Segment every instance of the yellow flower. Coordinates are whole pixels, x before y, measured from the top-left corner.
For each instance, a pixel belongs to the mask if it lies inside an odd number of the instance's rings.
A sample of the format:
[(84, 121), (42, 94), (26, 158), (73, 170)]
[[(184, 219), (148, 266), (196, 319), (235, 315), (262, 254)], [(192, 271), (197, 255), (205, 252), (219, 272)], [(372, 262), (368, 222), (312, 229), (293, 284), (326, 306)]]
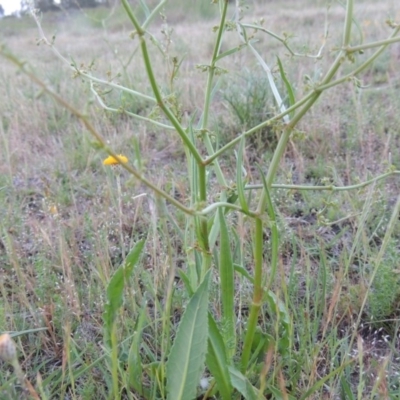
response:
[(50, 205), (49, 208), (49, 212), (54, 215), (58, 214), (58, 210), (56, 205), (52, 204), (54, 205)]
[(121, 162), (122, 163), (126, 163), (128, 162), (128, 158), (125, 156), (121, 154), (116, 155), (118, 156), (119, 161), (115, 158), (111, 156), (109, 156), (103, 161), (103, 165), (117, 165)]

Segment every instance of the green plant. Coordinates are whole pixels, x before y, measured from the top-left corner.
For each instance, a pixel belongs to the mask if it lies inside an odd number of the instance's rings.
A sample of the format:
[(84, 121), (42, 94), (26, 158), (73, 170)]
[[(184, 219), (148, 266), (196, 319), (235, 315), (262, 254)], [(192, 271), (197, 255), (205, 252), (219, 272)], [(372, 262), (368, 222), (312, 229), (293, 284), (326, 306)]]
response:
[[(227, 88), (223, 92), (223, 98), (228, 103), (234, 118), (232, 125), (227, 128), (234, 132), (228, 139), (232, 140), (232, 136), (236, 135), (237, 130), (245, 131), (260, 124), (273, 114), (274, 103), (272, 93), (268, 85), (268, 80), (263, 74), (245, 70), (240, 72), (232, 84), (232, 77), (226, 81)], [(277, 133), (273, 126), (267, 126), (250, 136), (247, 141), (254, 147), (256, 152), (261, 152), (266, 149), (272, 149), (276, 147), (277, 141)]]
[[(76, 75), (88, 81), (91, 92), (102, 108), (112, 112), (122, 112), (107, 105), (96, 85), (103, 85), (150, 102), (162, 117), (162, 121), (152, 115), (138, 115), (133, 108), (128, 115), (141, 121), (174, 132), (180, 139), (186, 156), (188, 199), (181, 199), (165, 191), (155, 179), (147, 179), (139, 167), (116, 155), (87, 116), (46, 85), (21, 61), (3, 46), (0, 53), (16, 65), (57, 102), (77, 117), (94, 137), (96, 150), (104, 150), (139, 181), (153, 191), (150, 209), (153, 220), (152, 232), (160, 231), (165, 242), (158, 247), (165, 257), (167, 266), (165, 283), (149, 285), (144, 276), (141, 283), (153, 299), (153, 315), (147, 315), (145, 295), (141, 299), (123, 294), (127, 291), (145, 243), (140, 240), (109, 279), (106, 272), (100, 277), (107, 281), (107, 302), (104, 315), (104, 355), (93, 362), (71, 372), (71, 381), (77, 380), (84, 368), (92, 368), (106, 358), (106, 365), (102, 371), (108, 386), (108, 397), (117, 399), (129, 392), (147, 398), (191, 399), (195, 397), (206, 365), (211, 377), (201, 390), (204, 398), (216, 395), (224, 399), (237, 398), (256, 399), (269, 396), (304, 399), (319, 394), (326, 382), (336, 380), (353, 361), (346, 358), (333, 364), (321, 379), (316, 378), (314, 360), (304, 366), (310, 379), (301, 386), (297, 387), (302, 375), (301, 363), (312, 349), (312, 361), (330, 344), (326, 336), (340, 292), (340, 284), (336, 285), (328, 310), (320, 308), (312, 296), (313, 291), (326, 290), (326, 269), (322, 270), (318, 286), (313, 286), (310, 272), (305, 275), (306, 295), (296, 318), (303, 323), (296, 333), (289, 305), (293, 308), (282, 271), (281, 289), (277, 290), (280, 233), (277, 209), (271, 194), (274, 189), (328, 191), (334, 193), (359, 189), (400, 173), (393, 169), (368, 181), (348, 186), (337, 186), (325, 181), (319, 186), (309, 186), (275, 183), (279, 165), (297, 126), (314, 105), (323, 92), (350, 79), (357, 85), (356, 76), (371, 64), (389, 44), (399, 41), (399, 26), (394, 26), (390, 39), (372, 43), (352, 46), (350, 41), (353, 15), (353, 0), (347, 2), (342, 43), (336, 50), (336, 56), (320, 81), (311, 82), (308, 92), (299, 100), (295, 99), (293, 86), (281, 65), (276, 79), (248, 36), (248, 30), (267, 33), (290, 49), (288, 37), (279, 37), (260, 25), (243, 23), (236, 8), (237, 20), (227, 21), (228, 1), (219, 1), (220, 18), (210, 63), (202, 68), (207, 75), (203, 109), (198, 122), (194, 118), (182, 123), (173, 84), (165, 94), (156, 78), (148, 44), (153, 38), (149, 31), (150, 22), (167, 2), (161, 1), (152, 11), (143, 1), (145, 20), (141, 23), (127, 1), (123, 1), (126, 12), (134, 27), (133, 38), (138, 41), (152, 94), (148, 95), (107, 80), (102, 80), (73, 63), (72, 68)], [(243, 132), (219, 148), (215, 147), (210, 122), (211, 106), (215, 92), (215, 78), (222, 70), (218, 63), (245, 48), (249, 49), (265, 71), (277, 112), (263, 120), (251, 120), (253, 110), (246, 110), (246, 125)], [(272, 126), (281, 132), (266, 174), (261, 166), (255, 173), (260, 182), (251, 185), (244, 160), (247, 138)], [(378, 50), (367, 55), (365, 61), (342, 77), (335, 78), (343, 63), (351, 64), (356, 54), (372, 48)], [(185, 256), (185, 268), (175, 268), (170, 230), (178, 237)], [(232, 26), (238, 30), (241, 44), (226, 51), (221, 51), (222, 37)], [(227, 176), (223, 166), (223, 156), (236, 147), (236, 164), (233, 176)], [(246, 289), (243, 319), (239, 318), (235, 300), (238, 284)], [(347, 272), (359, 244), (365, 222), (365, 217), (344, 267), (343, 274)], [(345, 346), (338, 339), (329, 348), (335, 361)], [(324, 324), (311, 321), (308, 312), (315, 309), (316, 321), (326, 312)], [(251, 238), (246, 240), (235, 231), (241, 227)], [(211, 293), (220, 299), (220, 304), (210, 306)], [(171, 323), (175, 309), (179, 311), (179, 324)], [(306, 267), (311, 270), (312, 257), (306, 257)], [(173, 284), (177, 274), (182, 284), (179, 288)], [(252, 267), (250, 273), (246, 268), (245, 253)], [(281, 91), (274, 82), (278, 78), (283, 82)], [(70, 355), (81, 361), (69, 345)], [(119, 182), (115, 195), (121, 199)], [(265, 243), (268, 239), (270, 251), (266, 254)], [(182, 298), (188, 304), (182, 313)], [(47, 41), (42, 31), (43, 39), (56, 51), (54, 45)], [(393, 217), (387, 232), (395, 225)], [(325, 305), (325, 292), (319, 297)], [(57, 382), (64, 380), (63, 375), (55, 378)], [(296, 339), (298, 352), (293, 356)], [(388, 233), (383, 243), (387, 244), (390, 237)], [(367, 207), (363, 211), (363, 217), (370, 211)], [(264, 329), (257, 329), (261, 319)], [(312, 347), (319, 337), (321, 342)]]
[(368, 311), (373, 321), (386, 318), (391, 316), (397, 308), (400, 294), (400, 284), (396, 269), (397, 265), (398, 249), (393, 239), (388, 245), (387, 253), (379, 266), (377, 275), (373, 282), (370, 294), (368, 300)]

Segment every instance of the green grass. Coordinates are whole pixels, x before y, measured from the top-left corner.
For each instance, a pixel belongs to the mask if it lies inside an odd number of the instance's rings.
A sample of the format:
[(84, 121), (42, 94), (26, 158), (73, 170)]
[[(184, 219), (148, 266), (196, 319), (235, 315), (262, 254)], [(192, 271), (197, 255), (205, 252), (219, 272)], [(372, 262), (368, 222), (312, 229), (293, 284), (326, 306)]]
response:
[[(13, 64), (2, 61), (0, 68), (0, 224), (0, 331), (13, 333), (22, 368), (42, 399), (108, 399), (113, 391), (113, 367), (109, 350), (104, 342), (104, 311), (110, 279), (133, 247), (143, 238), (147, 243), (125, 289), (124, 302), (117, 315), (118, 383), (123, 399), (166, 398), (165, 366), (172, 339), (179, 336), (178, 324), (193, 297), (188, 282), (200, 271), (198, 247), (187, 219), (120, 168), (110, 169), (101, 164), (106, 155), (78, 120), (17, 71)], [(397, 219), (390, 242), (384, 238), (398, 196), (399, 179), (397, 175), (366, 188), (349, 192), (310, 191), (275, 189), (271, 191), (280, 239), (278, 269), (271, 289), (277, 298), (263, 296), (247, 379), (256, 386), (264, 385), (264, 398), (300, 398), (323, 379), (327, 379), (307, 399), (350, 399), (399, 398), (398, 372), (400, 368), (398, 346), (400, 283), (398, 279), (400, 228)], [(364, 91), (346, 83), (324, 94), (310, 114), (300, 123), (281, 162), (276, 183), (345, 186), (368, 180), (385, 172), (390, 165), (400, 170), (400, 123), (396, 45), (363, 75)], [(96, 102), (88, 84), (57, 59), (46, 45), (36, 46), (37, 30), (32, 20), (26, 17), (18, 21), (0, 20), (0, 34), (9, 48), (32, 64), (36, 74), (73, 106), (85, 112), (95, 127), (117, 153), (123, 153), (151, 181), (185, 204), (191, 202), (185, 154), (176, 133), (120, 113), (105, 112)], [(207, 75), (195, 67), (211, 58), (217, 11), (199, 0), (190, 9), (187, 3), (173, 2), (155, 22), (155, 41), (148, 43), (163, 94), (176, 96), (169, 103), (185, 124), (198, 126)], [(56, 32), (55, 44), (65, 57), (99, 76), (151, 94), (138, 45), (128, 37), (133, 28), (121, 7), (114, 12), (101, 8), (83, 13), (44, 14), (42, 25), (49, 37)], [(216, 77), (219, 86), (213, 98), (209, 127), (213, 144), (221, 146), (265, 119), (277, 109), (263, 73), (247, 49), (220, 63), (229, 73)], [(267, 14), (264, 3), (253, 1), (247, 12), (252, 17), (268, 16), (268, 26), (277, 33), (294, 32), (296, 51), (317, 51), (324, 28), (324, 3), (292, 2), (293, 16), (276, 1)], [(277, 81), (280, 77), (275, 55), (282, 59), (298, 99), (307, 89), (306, 74), (315, 82), (330, 63), (330, 49), (337, 44), (344, 11), (336, 3), (331, 14), (331, 33), (326, 57), (320, 61), (285, 57), (287, 51), (268, 38), (257, 43), (260, 53), (273, 55), (268, 61)], [(261, 183), (259, 167), (265, 174), (282, 127), (278, 125), (258, 132), (246, 141), (243, 162), (249, 184)], [(242, 214), (226, 214), (232, 261), (253, 276), (252, 225)], [(158, 107), (144, 99), (108, 88), (101, 96), (108, 106), (167, 123)], [(234, 274), (235, 336), (243, 343), (253, 287), (244, 272)], [(391, 2), (364, 1), (360, 24), (368, 37), (378, 39), (388, 34), (383, 22), (392, 9)], [(209, 291), (209, 308), (215, 318), (225, 314), (216, 271), (221, 256), (217, 245), (212, 256), (213, 274)], [(23, 392), (10, 367), (0, 363), (0, 399), (20, 398)], [(237, 155), (232, 150), (219, 159), (229, 184), (235, 181)], [(265, 264), (269, 265), (273, 244), (269, 224), (263, 230)], [(217, 200), (222, 188), (212, 172), (208, 178), (210, 202)], [(170, 80), (174, 56), (184, 60), (172, 86)], [(227, 32), (224, 51), (238, 44), (235, 32)], [(254, 208), (260, 192), (252, 190), (249, 203)], [(220, 335), (229, 339), (229, 326)], [(388, 245), (385, 253), (380, 255), (381, 245)], [(166, 34), (165, 23), (174, 30)], [(370, 286), (375, 267), (378, 273)], [(366, 307), (361, 303), (368, 292)]]

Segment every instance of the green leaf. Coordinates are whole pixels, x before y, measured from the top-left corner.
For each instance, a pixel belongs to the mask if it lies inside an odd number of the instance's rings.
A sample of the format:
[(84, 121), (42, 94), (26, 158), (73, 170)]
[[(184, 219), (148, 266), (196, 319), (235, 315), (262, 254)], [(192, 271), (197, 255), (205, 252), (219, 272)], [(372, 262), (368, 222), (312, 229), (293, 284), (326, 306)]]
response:
[(232, 393), (233, 389), (230, 380), (230, 376), (228, 368), (228, 364), (227, 354), (224, 342), (219, 329), (212, 315), (209, 312), (208, 317), (209, 328), (208, 349), (206, 359), (206, 363), (208, 368), (215, 379), (216, 386), (223, 400), (232, 400)]
[(107, 302), (103, 316), (106, 334), (106, 342), (109, 339), (111, 331), (113, 325), (119, 309), (123, 303), (123, 292), (125, 283), (131, 275), (136, 264), (137, 264), (145, 242), (142, 240), (137, 243), (127, 256), (124, 263), (115, 271), (108, 285), (106, 293), (108, 302)]
[(235, 271), (239, 273), (247, 279), (250, 283), (254, 284), (254, 280), (252, 276), (250, 274), (243, 266), (236, 264), (234, 264), (234, 267)]
[(283, 396), (282, 391), (280, 388), (272, 387), (268, 387), (268, 389), (274, 396), (274, 400), (296, 400), (296, 398), (290, 394), (286, 393)]
[(345, 368), (349, 365), (354, 362), (354, 360), (350, 360), (349, 362), (344, 363), (340, 366), (332, 371), (314, 384), (307, 392), (300, 397), (300, 400), (305, 400), (309, 398), (313, 394), (319, 390), (327, 381), (335, 376), (340, 376), (340, 375)]
[(250, 211), (247, 203), (245, 194), (244, 190), (244, 186), (242, 176), (243, 170), (242, 172), (243, 166), (243, 154), (244, 150), (245, 140), (244, 136), (242, 136), (237, 156), (236, 182), (239, 200), (241, 206), (244, 211), (246, 212)]
[[(283, 66), (278, 56), (277, 60), (281, 77), (285, 84), (288, 94), (289, 102), (289, 106), (291, 106), (295, 104), (295, 98), (293, 89), (285, 73)], [(294, 111), (293, 110), (290, 114), (291, 119), (294, 115)]]
[(167, 390), (168, 394), (167, 399), (172, 400), (190, 400), (195, 398), (203, 367), (207, 348), (208, 330), (208, 317), (209, 285), (211, 270), (209, 270), (205, 276), (203, 281), (198, 288), (196, 292), (190, 300), (181, 320), (166, 366), (167, 386)]
[(210, 250), (213, 251), (216, 249), (216, 244), (220, 231), (219, 232), (220, 228), (219, 218), (215, 216), (214, 216), (209, 219), (208, 223), (209, 227), (209, 242)]
[(356, 398), (353, 394), (351, 390), (350, 386), (345, 377), (342, 376), (340, 379), (341, 389), (341, 398), (345, 400), (355, 400)]
[(278, 314), (279, 312), (279, 321), (284, 325), (285, 329), (290, 330), (290, 316), (288, 311), (284, 303), (279, 299), (277, 297), (272, 291), (269, 291), (265, 293), (266, 300), (269, 302), (270, 307)]
[(236, 47), (230, 49), (218, 55), (218, 56), (215, 61), (218, 61), (225, 57), (226, 57), (235, 53), (241, 50), (245, 47), (245, 44), (243, 44)]
[(234, 298), (235, 298), (234, 275), (234, 268), (232, 258), (229, 236), (224, 214), (221, 208), (218, 209), (220, 225), (220, 254), (219, 261), (220, 283), (220, 289), (222, 304), (222, 319), (221, 323), (222, 333), (227, 350), (227, 354), (229, 359), (234, 355), (236, 344), (236, 335), (235, 322), (236, 322)]
[(148, 7), (146, 2), (143, 0), (139, 0), (139, 2), (144, 12), (146, 17), (148, 17), (150, 15), (150, 11)]
[(178, 273), (185, 286), (185, 288), (187, 292), (190, 297), (194, 294), (194, 291), (191, 285), (190, 279), (189, 278), (184, 272), (182, 269), (178, 269)]
[(138, 319), (136, 323), (133, 335), (132, 343), (129, 351), (127, 367), (127, 372), (126, 376), (129, 382), (129, 386), (134, 388), (136, 391), (142, 395), (147, 390), (142, 386), (143, 378), (142, 361), (140, 353), (141, 349), (142, 333), (144, 325), (146, 318), (146, 307), (143, 305)]
[(234, 388), (247, 400), (258, 400), (258, 391), (243, 374), (232, 366), (228, 366), (231, 378), (231, 382)]
[(267, 286), (267, 290), (272, 284), (274, 280), (276, 273), (278, 264), (279, 246), (279, 234), (277, 224), (276, 216), (273, 205), (268, 186), (266, 182), (265, 176), (260, 166), (257, 165), (259, 171), (262, 179), (263, 184), (263, 188), (265, 192), (267, 200), (267, 209), (268, 215), (270, 219), (271, 237), (271, 264), (270, 273), (265, 276), (269, 278), (268, 285), (264, 279), (263, 286)]
[(278, 345), (280, 353), (288, 355), (292, 346), (292, 336), (291, 319), (288, 311), (285, 305), (272, 291), (265, 292), (265, 297), (269, 304), (271, 308), (278, 316), (279, 323), (281, 324), (281, 328), (279, 334), (279, 338)]

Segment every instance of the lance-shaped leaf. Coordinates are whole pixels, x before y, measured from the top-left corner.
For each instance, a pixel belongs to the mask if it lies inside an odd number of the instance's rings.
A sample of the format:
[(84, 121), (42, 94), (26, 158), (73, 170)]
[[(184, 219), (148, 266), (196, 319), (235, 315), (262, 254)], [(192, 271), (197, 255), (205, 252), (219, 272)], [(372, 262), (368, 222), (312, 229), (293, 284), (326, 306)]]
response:
[(106, 343), (109, 339), (111, 330), (119, 309), (123, 303), (123, 291), (125, 283), (132, 273), (140, 257), (145, 242), (142, 240), (137, 243), (127, 256), (124, 263), (115, 271), (107, 287), (107, 302), (103, 316), (106, 333)]
[(208, 331), (208, 312), (209, 290), (210, 271), (208, 271), (204, 279), (190, 300), (181, 320), (166, 366), (167, 384), (167, 390), (168, 394), (167, 399), (172, 400), (190, 400), (195, 398), (196, 394), (196, 389), (199, 383), (204, 364), (207, 347)]
[[(295, 98), (293, 89), (285, 73), (281, 60), (280, 60), (278, 56), (277, 59), (278, 65), (281, 76), (281, 77), (286, 87), (287, 93), (288, 91), (289, 107), (290, 107), (295, 104)], [(291, 119), (294, 115), (294, 111), (293, 110), (290, 114)]]
[(208, 349), (206, 359), (207, 366), (214, 378), (218, 390), (223, 400), (231, 400), (233, 388), (232, 388), (228, 366), (227, 352), (225, 346), (224, 341), (221, 335), (220, 330), (212, 315), (209, 313), (208, 317), (209, 325), (209, 330)]
[(236, 332), (235, 328), (236, 318), (234, 310), (235, 305), (234, 302), (235, 295), (234, 280), (234, 267), (232, 257), (228, 230), (224, 214), (221, 208), (219, 208), (220, 234), (220, 254), (219, 261), (220, 283), (220, 289), (222, 305), (222, 318), (221, 323), (222, 335), (224, 339), (227, 350), (228, 359), (231, 359), (235, 352), (236, 340)]
[(232, 366), (229, 367), (231, 379), (232, 384), (237, 391), (240, 392), (244, 399), (249, 400), (257, 400), (259, 399), (258, 395), (258, 391), (242, 373)]

